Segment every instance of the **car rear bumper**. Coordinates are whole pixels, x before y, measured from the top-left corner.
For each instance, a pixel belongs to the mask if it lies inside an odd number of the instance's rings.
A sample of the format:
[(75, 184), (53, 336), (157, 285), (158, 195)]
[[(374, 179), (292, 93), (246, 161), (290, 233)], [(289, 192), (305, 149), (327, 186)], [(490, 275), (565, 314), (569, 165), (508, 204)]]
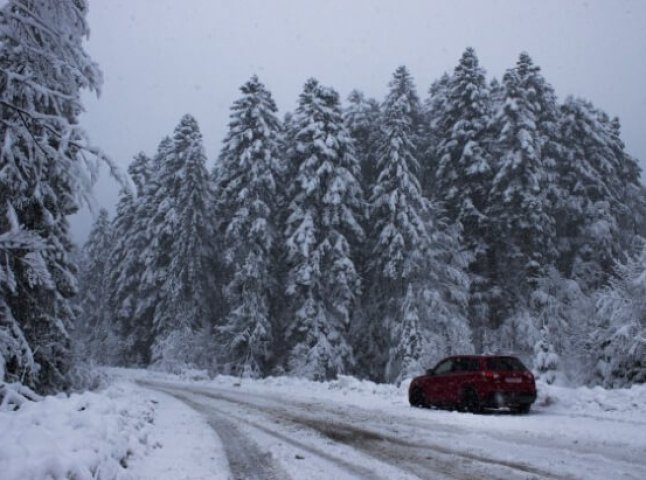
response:
[(483, 406), (494, 408), (527, 404), (532, 404), (536, 399), (536, 392), (521, 392), (495, 391), (497, 392), (492, 392), (486, 396), (482, 402)]

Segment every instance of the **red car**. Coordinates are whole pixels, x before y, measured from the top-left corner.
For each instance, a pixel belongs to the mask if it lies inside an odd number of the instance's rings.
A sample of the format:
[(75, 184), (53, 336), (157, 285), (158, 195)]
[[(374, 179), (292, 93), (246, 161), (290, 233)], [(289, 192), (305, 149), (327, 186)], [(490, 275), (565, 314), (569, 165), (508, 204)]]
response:
[(468, 356), (453, 356), (440, 361), (435, 368), (428, 370), (425, 375), (414, 378), (409, 387), (409, 401), (412, 406), (421, 407), (429, 406), (455, 408), (472, 412), (479, 412), (484, 409), (507, 407), (518, 413), (528, 413), (536, 397), (536, 390), (534, 376), (523, 364), (520, 360), (512, 356), (497, 356), (472, 355)]

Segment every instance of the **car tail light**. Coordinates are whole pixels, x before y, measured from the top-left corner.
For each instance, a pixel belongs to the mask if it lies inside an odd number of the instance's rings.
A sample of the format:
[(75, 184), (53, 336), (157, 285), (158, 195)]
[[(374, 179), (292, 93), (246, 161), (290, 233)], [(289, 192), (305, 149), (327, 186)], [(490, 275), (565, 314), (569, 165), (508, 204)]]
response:
[(482, 371), (482, 376), (484, 379), (494, 381), (499, 380), (500, 376), (499, 374), (493, 371)]
[(523, 374), (524, 378), (528, 380), (533, 382), (534, 381), (534, 377), (532, 373), (528, 371), (524, 371)]

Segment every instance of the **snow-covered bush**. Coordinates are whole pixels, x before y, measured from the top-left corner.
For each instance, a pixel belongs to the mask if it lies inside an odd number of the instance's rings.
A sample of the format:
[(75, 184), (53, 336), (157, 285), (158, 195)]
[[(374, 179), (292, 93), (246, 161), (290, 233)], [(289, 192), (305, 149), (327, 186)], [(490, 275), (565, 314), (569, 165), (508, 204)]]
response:
[(548, 384), (552, 384), (555, 382), (559, 365), (559, 356), (555, 353), (554, 348), (548, 339), (548, 332), (546, 328), (541, 329), (541, 337), (536, 344), (534, 348), (535, 357), (534, 358), (534, 371), (537, 378), (544, 381)]
[(162, 371), (179, 374), (188, 370), (205, 369), (210, 372), (215, 369), (215, 358), (211, 353), (214, 342), (214, 337), (206, 327), (196, 332), (189, 328), (184, 328), (173, 331), (154, 345), (152, 355), (156, 360), (153, 365), (154, 368)]
[(605, 386), (616, 387), (646, 382), (646, 245), (644, 245), (639, 255), (616, 267), (617, 277), (612, 279), (609, 286), (602, 290), (597, 303), (598, 325), (592, 335), (591, 344), (592, 353), (596, 356), (596, 373)]
[(43, 400), (40, 396), (27, 387), (19, 383), (6, 383), (0, 381), (0, 411), (14, 411), (20, 409), (26, 402)]

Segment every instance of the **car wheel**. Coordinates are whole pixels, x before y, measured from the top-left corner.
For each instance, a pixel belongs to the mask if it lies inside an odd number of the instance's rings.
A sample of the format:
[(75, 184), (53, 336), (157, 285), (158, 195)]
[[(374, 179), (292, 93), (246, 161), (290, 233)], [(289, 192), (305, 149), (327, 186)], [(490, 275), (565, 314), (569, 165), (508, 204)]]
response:
[(531, 404), (527, 403), (529, 404), (522, 404), (518, 406), (513, 409), (514, 412), (520, 414), (528, 414), (530, 410), (531, 406)]
[(481, 413), (482, 409), (477, 393), (473, 388), (468, 388), (463, 391), (461, 405), (462, 409), (468, 412), (475, 413)]
[(421, 387), (414, 387), (411, 391), (409, 398), (409, 402), (411, 406), (420, 408), (428, 406), (426, 401), (425, 396)]

